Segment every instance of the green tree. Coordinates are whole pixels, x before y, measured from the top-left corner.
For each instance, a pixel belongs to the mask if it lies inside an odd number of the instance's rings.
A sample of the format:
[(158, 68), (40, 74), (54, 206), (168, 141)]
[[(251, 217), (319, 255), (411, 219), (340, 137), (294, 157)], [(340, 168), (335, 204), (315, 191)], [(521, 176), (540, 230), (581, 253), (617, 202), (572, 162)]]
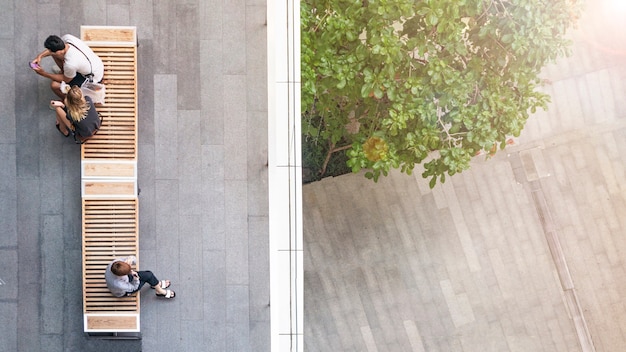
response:
[(302, 96), (303, 138), (327, 142), (329, 153), (346, 150), (351, 171), (368, 170), (364, 176), (376, 180), (394, 167), (410, 174), (416, 164), (424, 164), (423, 178), (431, 177), (430, 186), (468, 168), (471, 158), (485, 150), (490, 156), (505, 145), (508, 137), (519, 136), (529, 115), (538, 108), (546, 109), (550, 97), (537, 90), (542, 81), (539, 77), (540, 69), (558, 57), (568, 55), (569, 42), (565, 37), (566, 31), (575, 24), (580, 10), (577, 0), (304, 0), (301, 4), (302, 42)]

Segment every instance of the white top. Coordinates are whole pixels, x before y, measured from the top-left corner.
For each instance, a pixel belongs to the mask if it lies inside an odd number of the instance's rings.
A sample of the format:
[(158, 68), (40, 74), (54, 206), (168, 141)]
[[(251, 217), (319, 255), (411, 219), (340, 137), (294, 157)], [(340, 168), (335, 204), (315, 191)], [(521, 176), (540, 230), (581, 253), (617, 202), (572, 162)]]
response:
[(99, 82), (102, 80), (104, 72), (104, 65), (101, 59), (80, 39), (70, 34), (67, 34), (61, 37), (65, 43), (71, 44), (68, 50), (65, 54), (63, 71), (65, 76), (69, 78), (74, 78), (78, 72), (84, 76), (90, 73), (94, 73), (94, 81)]

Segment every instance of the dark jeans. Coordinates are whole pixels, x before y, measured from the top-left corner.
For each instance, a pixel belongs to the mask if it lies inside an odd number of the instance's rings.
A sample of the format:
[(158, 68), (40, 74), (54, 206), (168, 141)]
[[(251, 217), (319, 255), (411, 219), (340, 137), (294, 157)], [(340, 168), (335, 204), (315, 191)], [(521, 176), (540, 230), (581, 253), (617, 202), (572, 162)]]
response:
[(158, 285), (160, 282), (156, 277), (151, 271), (138, 271), (137, 273), (139, 277), (140, 283), (137, 289), (131, 292), (126, 293), (129, 295), (139, 291), (143, 286), (147, 282), (151, 287), (154, 286)]

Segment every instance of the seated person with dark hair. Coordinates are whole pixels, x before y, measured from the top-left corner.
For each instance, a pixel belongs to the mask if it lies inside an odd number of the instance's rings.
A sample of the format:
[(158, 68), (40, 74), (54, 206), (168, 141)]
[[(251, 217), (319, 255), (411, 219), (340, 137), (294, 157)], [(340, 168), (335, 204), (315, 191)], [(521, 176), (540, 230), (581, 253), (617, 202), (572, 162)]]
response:
[[(62, 99), (64, 98), (66, 92), (61, 92), (61, 82), (65, 82), (70, 86), (76, 85), (80, 87), (88, 77), (91, 77), (93, 82), (99, 82), (103, 79), (104, 71), (104, 65), (102, 61), (85, 42), (70, 34), (67, 34), (61, 37), (54, 35), (49, 36), (44, 43), (45, 50), (40, 53), (31, 63), (31, 68), (38, 74), (52, 80), (51, 87), (54, 93)], [(51, 56), (56, 64), (58, 72), (50, 73), (44, 70), (41, 66), (41, 60), (46, 56)]]
[(131, 265), (134, 261), (134, 257), (129, 257), (125, 258), (119, 258), (112, 261), (106, 268), (105, 277), (108, 288), (114, 296), (121, 297), (131, 295), (139, 291), (146, 282), (156, 291), (157, 296), (169, 299), (175, 297), (175, 292), (167, 288), (171, 285), (169, 280), (158, 280), (151, 271), (137, 271), (132, 270)]

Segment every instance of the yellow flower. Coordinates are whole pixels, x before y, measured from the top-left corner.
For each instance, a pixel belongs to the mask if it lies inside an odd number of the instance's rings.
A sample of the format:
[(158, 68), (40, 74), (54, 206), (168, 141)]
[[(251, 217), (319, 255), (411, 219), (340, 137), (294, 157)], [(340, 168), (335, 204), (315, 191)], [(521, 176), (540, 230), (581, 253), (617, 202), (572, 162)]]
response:
[(386, 142), (382, 139), (378, 137), (370, 137), (363, 145), (363, 149), (366, 156), (368, 160), (375, 162), (382, 159), (385, 159), (388, 150), (388, 146)]

